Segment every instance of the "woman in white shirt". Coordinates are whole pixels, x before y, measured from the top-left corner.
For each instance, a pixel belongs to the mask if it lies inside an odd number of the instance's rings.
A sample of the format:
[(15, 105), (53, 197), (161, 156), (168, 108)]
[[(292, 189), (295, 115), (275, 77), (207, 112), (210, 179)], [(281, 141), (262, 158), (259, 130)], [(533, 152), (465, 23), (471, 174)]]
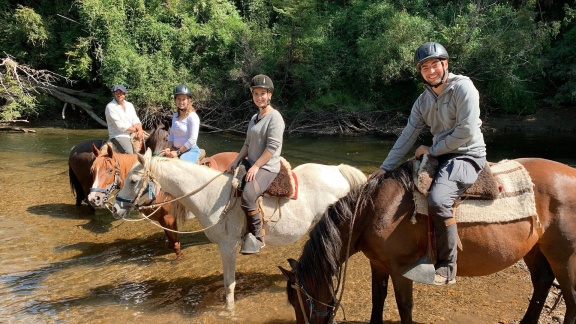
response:
[(123, 85), (119, 84), (113, 86), (111, 90), (113, 94), (114, 98), (111, 102), (107, 104), (105, 111), (106, 120), (109, 134), (109, 139), (121, 153), (134, 153), (130, 137), (130, 134), (136, 132), (136, 139), (143, 139), (143, 131), (141, 122), (136, 114), (134, 106), (129, 102), (125, 100), (127, 90)]
[(192, 105), (192, 92), (188, 86), (181, 84), (174, 88), (174, 98), (177, 109), (173, 116), (170, 132), (168, 139), (168, 147), (164, 153), (166, 157), (179, 158), (186, 161), (197, 163), (201, 151), (197, 145), (197, 141), (199, 132), (200, 120), (195, 109)]

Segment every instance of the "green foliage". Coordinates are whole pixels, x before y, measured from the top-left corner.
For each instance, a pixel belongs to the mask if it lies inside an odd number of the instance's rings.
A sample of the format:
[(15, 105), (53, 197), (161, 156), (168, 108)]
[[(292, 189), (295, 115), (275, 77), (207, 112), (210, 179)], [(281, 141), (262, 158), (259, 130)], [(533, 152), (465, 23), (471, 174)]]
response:
[[(290, 117), (302, 112), (409, 111), (413, 101), (422, 90), (420, 77), (414, 69), (413, 52), (421, 43), (432, 40), (444, 44), (450, 54), (450, 71), (471, 77), (481, 93), (483, 108), (498, 112), (524, 113), (534, 111), (540, 99), (555, 104), (576, 103), (575, 62), (572, 48), (576, 38), (573, 10), (566, 1), (550, 4), (534, 0), (509, 2), (492, 0), (485, 1), (397, 0), (117, 0), (77, 0), (71, 8), (69, 1), (57, 0), (50, 2), (10, 2), (0, 0), (0, 8), (5, 9), (0, 20), (0, 42), (6, 51), (24, 63), (39, 68), (46, 68), (77, 80), (78, 87), (107, 94), (110, 85), (123, 82), (130, 91), (128, 99), (135, 104), (144, 120), (150, 121), (168, 117), (173, 106), (171, 91), (177, 83), (186, 83), (197, 92), (195, 106), (235, 108), (238, 119), (249, 115), (247, 83), (254, 74), (265, 73), (272, 77), (276, 85), (273, 103)], [(13, 111), (26, 111), (24, 104)], [(538, 10), (545, 6), (545, 14)]]

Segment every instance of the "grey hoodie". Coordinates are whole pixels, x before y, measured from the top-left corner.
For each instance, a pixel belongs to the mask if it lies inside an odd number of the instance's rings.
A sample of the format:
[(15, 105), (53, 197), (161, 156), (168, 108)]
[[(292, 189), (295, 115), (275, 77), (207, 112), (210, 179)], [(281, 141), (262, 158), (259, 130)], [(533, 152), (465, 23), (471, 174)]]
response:
[(435, 94), (430, 86), (426, 85), (425, 90), (414, 103), (407, 124), (380, 168), (390, 172), (400, 162), (412, 147), (424, 127), (428, 125), (433, 136), (433, 143), (430, 149), (430, 155), (437, 156), (454, 153), (469, 155), (475, 157), (486, 157), (486, 149), (483, 135), (480, 128), (482, 123), (480, 117), (479, 94), (469, 77), (449, 73), (447, 82), (439, 96)]

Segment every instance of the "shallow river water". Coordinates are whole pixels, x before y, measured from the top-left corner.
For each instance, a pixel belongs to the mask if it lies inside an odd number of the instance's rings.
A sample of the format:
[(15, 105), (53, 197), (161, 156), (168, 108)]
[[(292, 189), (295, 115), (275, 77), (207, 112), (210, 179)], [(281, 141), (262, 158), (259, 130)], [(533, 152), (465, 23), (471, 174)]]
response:
[[(216, 245), (209, 242), (202, 233), (181, 235), (185, 260), (174, 262), (175, 255), (167, 248), (163, 231), (150, 223), (114, 220), (108, 210), (102, 208), (94, 213), (85, 205), (77, 208), (69, 186), (67, 160), (70, 149), (82, 140), (106, 137), (106, 130), (72, 130), (39, 128), (35, 134), (0, 133), (0, 323), (293, 323), (295, 318), (293, 310), (286, 301), (284, 280), (276, 266), (287, 266), (286, 258), (298, 258), (306, 237), (289, 246), (263, 249), (258, 255), (239, 256), (237, 269), (236, 310), (234, 314), (223, 312), (223, 282), (220, 258)], [(518, 267), (513, 267), (497, 274), (481, 278), (463, 278), (453, 287), (432, 287), (416, 284), (414, 320), (418, 323), (495, 323), (519, 320), (526, 309), (531, 290), (527, 273)], [(309, 137), (286, 137), (283, 154), (294, 167), (305, 162), (328, 164), (346, 163), (358, 167), (367, 174), (379, 166), (392, 144), (392, 140), (373, 137)], [(520, 135), (487, 135), (490, 162), (508, 158), (535, 156), (553, 159), (575, 166), (576, 158), (566, 147), (566, 143), (575, 141), (564, 136)], [(340, 311), (336, 319), (341, 323), (366, 323), (370, 316), (370, 270), (365, 256), (355, 254), (349, 264), (343, 303), (344, 312)], [(226, 135), (201, 134), (200, 145), (210, 154), (241, 149), (242, 137)], [(399, 319), (391, 290), (386, 305), (385, 320), (396, 324)], [(188, 230), (199, 228), (195, 221), (191, 221), (182, 228)]]

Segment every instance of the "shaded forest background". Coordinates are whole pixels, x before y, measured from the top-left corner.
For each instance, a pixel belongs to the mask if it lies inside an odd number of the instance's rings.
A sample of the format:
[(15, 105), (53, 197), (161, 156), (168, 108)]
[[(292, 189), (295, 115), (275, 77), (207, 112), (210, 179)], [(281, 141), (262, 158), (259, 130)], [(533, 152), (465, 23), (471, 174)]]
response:
[(422, 90), (422, 83), (413, 66), (413, 51), (424, 41), (441, 42), (451, 54), (450, 71), (471, 77), (480, 91), (483, 114), (530, 114), (541, 108), (575, 107), (576, 100), (576, 1), (541, 0), (537, 1), (449, 1), (443, 0), (379, 1), (357, 0), (54, 0), (0, 0), (0, 120), (62, 118), (61, 113), (64, 102), (83, 108), (66, 111), (66, 117), (80, 118), (87, 126), (96, 124), (94, 119), (103, 118), (105, 105), (111, 98), (109, 89), (113, 84), (122, 83), (129, 89), (128, 100), (133, 102), (146, 128), (169, 119), (173, 110), (172, 90), (178, 83), (187, 83), (195, 92), (195, 105), (206, 129), (242, 132), (254, 111), (248, 87), (251, 76), (261, 73), (269, 75), (275, 82), (273, 105), (284, 113), (289, 133), (385, 133), (390, 125), (403, 125), (414, 100)]

